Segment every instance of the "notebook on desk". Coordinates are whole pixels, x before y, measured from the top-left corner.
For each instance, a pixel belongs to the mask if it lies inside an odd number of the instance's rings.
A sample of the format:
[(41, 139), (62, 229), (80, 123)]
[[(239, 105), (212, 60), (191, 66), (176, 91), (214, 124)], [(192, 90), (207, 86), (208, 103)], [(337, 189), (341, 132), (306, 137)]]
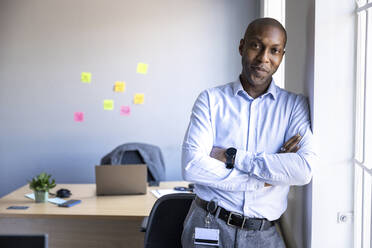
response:
[(147, 166), (144, 164), (135, 164), (129, 165), (103, 165), (95, 166), (96, 188), (96, 195), (121, 195), (142, 194), (146, 194), (147, 184)]

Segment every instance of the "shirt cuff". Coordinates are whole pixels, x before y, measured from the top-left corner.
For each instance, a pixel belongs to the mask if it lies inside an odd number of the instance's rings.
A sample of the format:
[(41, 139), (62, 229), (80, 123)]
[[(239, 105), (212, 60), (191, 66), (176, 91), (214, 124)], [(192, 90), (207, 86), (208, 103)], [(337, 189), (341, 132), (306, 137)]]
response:
[(235, 168), (248, 174), (249, 179), (250, 178), (252, 185), (252, 187), (256, 190), (263, 188), (264, 188), (265, 184), (265, 182), (251, 176), (251, 172), (253, 169), (253, 163), (254, 155), (253, 153), (242, 150), (237, 150), (234, 166)]
[(244, 172), (249, 173), (253, 170), (253, 160), (254, 156), (253, 153), (238, 149), (235, 158), (234, 167)]

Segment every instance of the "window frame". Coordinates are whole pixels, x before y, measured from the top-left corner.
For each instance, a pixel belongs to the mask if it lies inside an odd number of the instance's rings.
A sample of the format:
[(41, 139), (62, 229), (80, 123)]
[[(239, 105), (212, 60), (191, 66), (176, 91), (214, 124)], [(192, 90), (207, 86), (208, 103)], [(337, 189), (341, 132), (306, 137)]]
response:
[[(261, 0), (260, 3), (260, 16), (263, 17), (269, 17), (273, 18), (277, 20), (285, 27), (285, 17), (286, 1), (284, 0)], [(282, 88), (285, 88), (285, 56), (284, 56), (279, 67), (278, 68), (276, 72), (273, 76), (276, 85)]]
[(368, 88), (372, 86), (372, 73), (367, 71), (368, 64), (372, 64), (372, 29), (372, 0), (360, 0), (355, 3), (357, 3), (357, 7), (355, 12), (357, 21), (356, 50), (357, 48), (356, 82), (355, 110), (355, 139), (354, 162), (354, 177), (355, 181), (354, 188), (354, 247), (368, 248), (372, 247), (372, 216), (371, 212), (372, 200), (372, 173), (371, 158), (366, 157), (366, 151), (372, 147), (372, 137), (367, 135), (368, 130), (366, 128), (372, 121), (372, 116), (367, 115), (367, 108), (371, 113), (372, 107), (372, 101), (366, 99), (372, 99), (372, 91)]

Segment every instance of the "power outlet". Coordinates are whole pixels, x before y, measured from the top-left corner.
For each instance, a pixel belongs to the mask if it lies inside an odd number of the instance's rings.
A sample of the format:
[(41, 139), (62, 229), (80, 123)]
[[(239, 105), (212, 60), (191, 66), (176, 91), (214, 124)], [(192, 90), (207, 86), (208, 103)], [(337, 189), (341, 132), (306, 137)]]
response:
[(337, 222), (341, 224), (349, 224), (353, 222), (353, 212), (338, 212), (337, 218)]

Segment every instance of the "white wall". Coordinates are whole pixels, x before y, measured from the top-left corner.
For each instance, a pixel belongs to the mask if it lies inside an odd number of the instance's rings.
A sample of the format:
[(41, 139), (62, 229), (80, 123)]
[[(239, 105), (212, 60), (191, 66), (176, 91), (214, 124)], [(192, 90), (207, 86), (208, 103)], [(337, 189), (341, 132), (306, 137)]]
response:
[(348, 248), (353, 247), (353, 224), (337, 224), (337, 212), (353, 211), (353, 131), (355, 79), (355, 34), (356, 30), (355, 13), (355, 0), (316, 0), (315, 9), (315, 53), (314, 62), (315, 66), (314, 73), (314, 119), (313, 123), (314, 133), (318, 140), (318, 150), (320, 161), (313, 179), (312, 196), (312, 234), (311, 245), (316, 248), (327, 247)]
[[(241, 60), (238, 50), (239, 42), (249, 22), (258, 16), (258, 7), (255, 1), (237, 0), (156, 0), (65, 0), (0, 0), (0, 114), (1, 118), (0, 133), (0, 196), (26, 183), (28, 179), (42, 171), (50, 172), (59, 182), (94, 182), (94, 167), (106, 153), (122, 143), (138, 141), (159, 145), (164, 154), (167, 180), (181, 180), (180, 162), (182, 141), (188, 122), (192, 105), (201, 90), (236, 79), (241, 70)], [(124, 80), (127, 84), (127, 91), (123, 94), (113, 93), (112, 88), (116, 80)], [(138, 92), (145, 93), (145, 106), (133, 106), (133, 95)], [(89, 85), (80, 83), (80, 73), (84, 71), (92, 72), (93, 82)], [(111, 98), (115, 100), (115, 111), (103, 111), (102, 100)], [(148, 75), (140, 75), (136, 73), (137, 62), (149, 63)], [(132, 105), (132, 116), (125, 117), (119, 115), (119, 105)], [(82, 123), (73, 122), (74, 111), (84, 111), (86, 120)]]

